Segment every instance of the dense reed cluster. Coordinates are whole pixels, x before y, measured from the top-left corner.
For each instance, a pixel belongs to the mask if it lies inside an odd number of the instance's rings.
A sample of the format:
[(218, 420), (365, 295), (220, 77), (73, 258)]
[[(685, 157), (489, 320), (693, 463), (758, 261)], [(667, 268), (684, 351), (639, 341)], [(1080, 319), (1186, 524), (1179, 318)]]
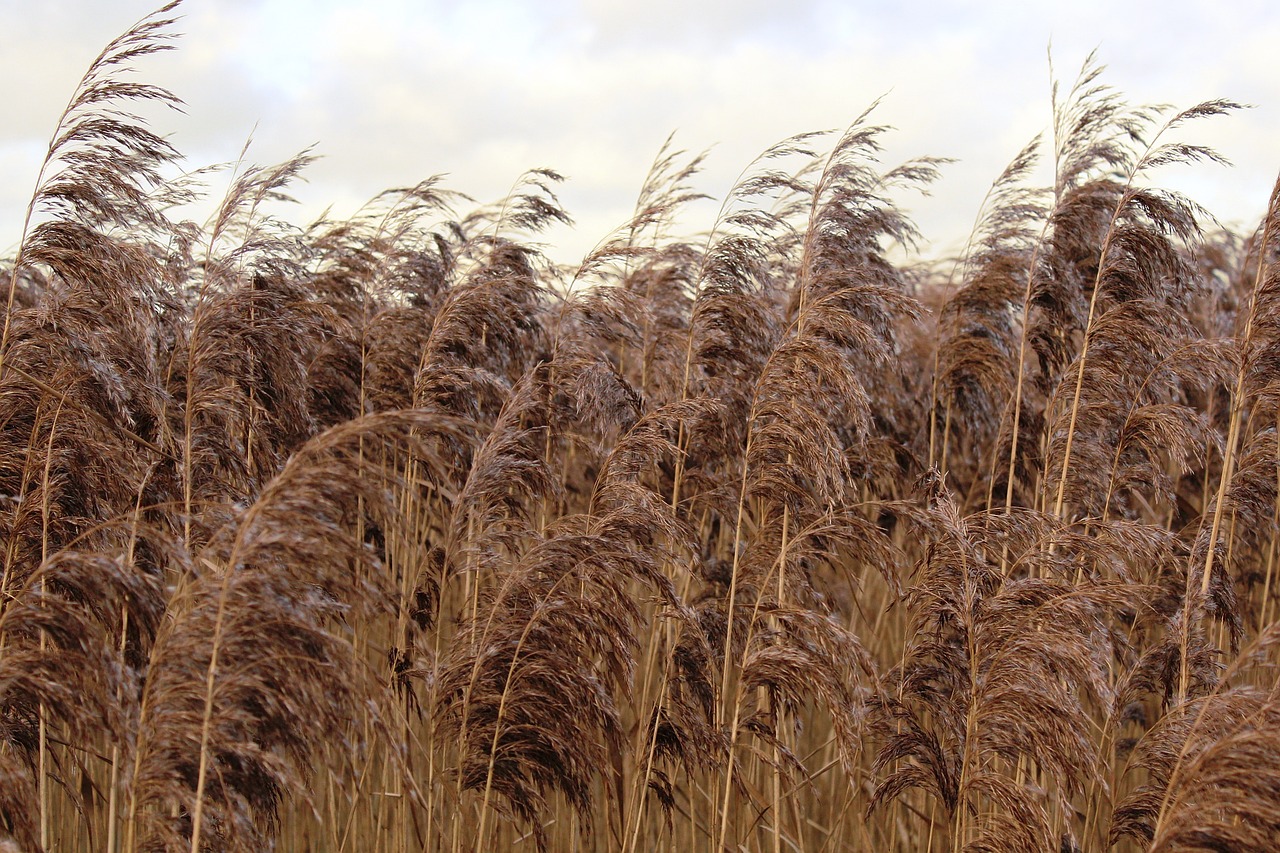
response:
[(173, 3), (111, 43), (92, 64), (54, 132), (15, 256), (0, 264), (7, 293), (0, 352), (0, 850), (201, 851), (1000, 851), (1273, 850), (1280, 833), (1280, 703), (1277, 556), (1280, 539), (1280, 183), (1256, 232), (1228, 234), (1191, 200), (1152, 183), (1155, 168), (1220, 159), (1190, 140), (1201, 122), (1237, 108), (1219, 100), (1181, 110), (1129, 105), (1092, 60), (1051, 98), (1051, 125), (994, 180), (960, 257), (921, 264), (902, 194), (935, 181), (943, 161), (927, 158), (885, 168), (873, 109), (839, 133), (786, 138), (746, 167), (705, 232), (684, 230), (701, 159), (664, 146), (641, 190), (634, 215), (575, 267), (552, 264), (536, 247), (542, 228), (568, 219), (549, 169), (521, 175), (508, 197), (482, 206), (432, 180), (381, 194), (349, 219), (295, 227), (277, 213), (308, 152), (274, 168), (236, 166), (208, 223), (175, 220), (197, 188), (173, 168), (179, 155), (137, 112), (177, 98), (124, 74), (147, 54), (170, 47)]

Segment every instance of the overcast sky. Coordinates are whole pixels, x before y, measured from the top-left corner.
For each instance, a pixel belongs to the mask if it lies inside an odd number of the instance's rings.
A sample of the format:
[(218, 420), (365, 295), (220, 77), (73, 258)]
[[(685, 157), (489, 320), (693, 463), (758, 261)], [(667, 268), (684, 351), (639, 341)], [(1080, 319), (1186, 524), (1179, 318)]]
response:
[[(1183, 107), (1218, 96), (1257, 105), (1246, 112), (1192, 126), (1186, 138), (1211, 144), (1236, 164), (1230, 169), (1204, 165), (1167, 176), (1223, 220), (1251, 226), (1262, 210), (1280, 164), (1280, 6), (1269, 0), (1173, 0), (1154, 13), (1152, 3), (1119, 0), (967, 2), (870, 0), (538, 0), (185, 0), (177, 51), (141, 60), (139, 79), (167, 86), (186, 102), (186, 115), (168, 115), (156, 126), (185, 154), (190, 168), (233, 160), (252, 131), (251, 162), (273, 164), (314, 143), (321, 159), (297, 188), (299, 223), (330, 206), (343, 215), (380, 190), (445, 172), (446, 186), (485, 201), (501, 197), (525, 168), (550, 166), (570, 178), (560, 195), (578, 225), (550, 236), (557, 260), (574, 260), (627, 218), (648, 166), (669, 133), (689, 152), (713, 149), (698, 188), (721, 196), (744, 165), (768, 144), (799, 131), (844, 127), (882, 94), (874, 119), (896, 128), (887, 139), (886, 166), (920, 154), (956, 158), (928, 198), (904, 198), (935, 253), (962, 243), (987, 186), (1021, 146), (1049, 123), (1049, 43), (1057, 74), (1068, 86), (1089, 50), (1098, 48), (1107, 81), (1136, 103), (1161, 102)], [(0, 105), (0, 253), (11, 253), (49, 135), (80, 75), (104, 44), (161, 3), (157, 0), (0, 0)], [(690, 210), (689, 231), (707, 226), (712, 207)]]

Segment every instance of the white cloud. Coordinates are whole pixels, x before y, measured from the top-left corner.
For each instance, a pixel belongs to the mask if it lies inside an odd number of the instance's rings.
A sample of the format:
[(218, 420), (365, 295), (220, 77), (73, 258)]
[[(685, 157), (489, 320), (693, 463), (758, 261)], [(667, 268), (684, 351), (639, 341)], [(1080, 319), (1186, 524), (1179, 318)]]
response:
[[(1093, 47), (1110, 67), (1105, 79), (1138, 102), (1169, 101), (1182, 106), (1219, 94), (1258, 104), (1259, 109), (1192, 130), (1239, 164), (1230, 172), (1203, 168), (1174, 179), (1226, 219), (1246, 220), (1260, 212), (1279, 162), (1272, 141), (1280, 135), (1280, 82), (1270, 57), (1280, 35), (1280, 13), (1261, 0), (1234, 4), (1230, 14), (1206, 2), (1167, 3), (1155, 14), (1148, 4), (1028, 2), (847, 3), (829, 0), (784, 4), (762, 0), (694, 0), (507, 2), (187, 0), (177, 52), (143, 60), (141, 78), (169, 86), (188, 102), (188, 114), (161, 119), (193, 166), (234, 158), (255, 123), (254, 161), (275, 162), (314, 142), (323, 158), (298, 190), (307, 217), (332, 203), (340, 214), (382, 189), (445, 171), (449, 187), (487, 200), (503, 193), (525, 167), (552, 166), (571, 176), (561, 195), (580, 225), (556, 236), (563, 259), (584, 252), (627, 214), (648, 164), (668, 132), (691, 151), (714, 146), (702, 189), (721, 194), (739, 170), (768, 143), (801, 130), (842, 127), (878, 96), (888, 93), (874, 118), (898, 129), (887, 138), (886, 163), (921, 154), (957, 157), (930, 199), (908, 199), (925, 233), (941, 246), (963, 238), (987, 185), (1022, 144), (1049, 123), (1047, 44), (1053, 40), (1058, 76), (1069, 79)], [(0, 248), (14, 242), (46, 137), (82, 70), (106, 41), (151, 9), (153, 2), (63, 0), (46, 4), (0, 4), (0, 27), (11, 36), (0, 60), (0, 100), (7, 108), (0, 134)]]

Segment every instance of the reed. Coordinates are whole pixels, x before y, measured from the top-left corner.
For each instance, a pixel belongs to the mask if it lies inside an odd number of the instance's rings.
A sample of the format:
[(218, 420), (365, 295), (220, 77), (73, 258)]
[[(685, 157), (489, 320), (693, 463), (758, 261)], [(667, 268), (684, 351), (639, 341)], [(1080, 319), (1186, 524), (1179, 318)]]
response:
[(944, 181), (945, 159), (881, 164), (885, 104), (874, 104), (838, 133), (800, 133), (770, 146), (736, 179), (704, 232), (689, 227), (703, 158), (663, 144), (629, 217), (574, 266), (553, 263), (538, 242), (548, 225), (569, 223), (554, 169), (526, 171), (503, 198), (481, 204), (431, 178), (381, 193), (350, 217), (294, 226), (280, 207), (313, 155), (255, 166), (248, 144), (230, 168), (195, 173), (227, 185), (207, 223), (171, 221), (169, 212), (198, 189), (137, 107), (179, 100), (126, 74), (172, 42), (175, 3), (110, 42), (73, 93), (39, 172), (16, 254), (1, 265), (7, 287), (0, 350), (0, 849), (101, 851), (414, 850), (948, 851), (1271, 850), (1280, 827), (1276, 595), (1280, 537), (1280, 183), (1256, 232), (1226, 233), (1190, 199), (1160, 187), (1158, 167), (1222, 160), (1191, 140), (1199, 122), (1238, 108), (1218, 99), (1185, 110), (1129, 105), (1093, 56), (1048, 102), (1048, 132), (1018, 151), (976, 207), (972, 237), (957, 258), (919, 259), (910, 194)]

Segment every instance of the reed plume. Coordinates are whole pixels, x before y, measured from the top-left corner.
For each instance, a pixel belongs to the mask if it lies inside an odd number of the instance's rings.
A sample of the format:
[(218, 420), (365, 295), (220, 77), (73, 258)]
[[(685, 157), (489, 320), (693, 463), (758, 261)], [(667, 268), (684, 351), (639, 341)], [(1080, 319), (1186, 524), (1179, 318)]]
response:
[[(529, 169), (494, 203), (478, 203), (433, 176), (379, 193), (353, 214), (293, 225), (289, 197), (315, 157), (310, 148), (273, 166), (251, 165), (248, 143), (230, 166), (177, 173), (178, 152), (140, 116), (178, 98), (124, 73), (170, 43), (177, 4), (169, 4), (108, 44), (76, 88), (47, 149), (14, 256), (0, 262), (8, 286), (0, 364), (0, 849), (205, 850), (689, 850), (1086, 851), (1271, 849), (1277, 829), (1275, 627), (1280, 520), (1276, 303), (1279, 188), (1252, 234), (1222, 229), (1188, 197), (1162, 188), (1160, 167), (1222, 160), (1181, 133), (1239, 106), (1223, 98), (1182, 111), (1129, 104), (1090, 55), (1071, 86), (1051, 89), (1049, 130), (1018, 151), (979, 203), (968, 245), (955, 259), (923, 260), (907, 199), (940, 179), (944, 158), (884, 167), (879, 103), (837, 133), (797, 133), (765, 149), (728, 188), (705, 230), (696, 230), (706, 156), (661, 145), (627, 219), (573, 265), (540, 243), (551, 226), (570, 226), (556, 170)], [(206, 222), (173, 221), (218, 175), (227, 184)]]

